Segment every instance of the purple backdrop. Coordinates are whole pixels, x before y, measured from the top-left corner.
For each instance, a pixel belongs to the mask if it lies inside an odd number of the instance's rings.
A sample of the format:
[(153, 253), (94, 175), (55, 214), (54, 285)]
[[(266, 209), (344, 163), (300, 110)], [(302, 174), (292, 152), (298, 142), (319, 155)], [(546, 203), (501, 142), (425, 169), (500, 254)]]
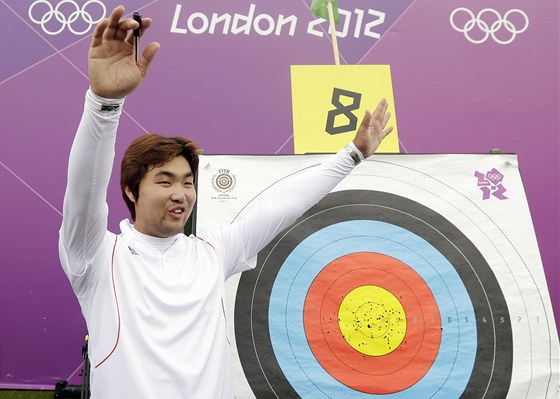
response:
[[(558, 324), (559, 314), (559, 132), (559, 1), (501, 0), (471, 0), (465, 4), (475, 15), (489, 7), (502, 16), (516, 8), (498, 30), (483, 41), (482, 23), (468, 34), (471, 40), (453, 28), (449, 16), (466, 2), (427, 0), (406, 1), (376, 0), (338, 1), (349, 20), (347, 37), (338, 39), (344, 64), (391, 64), (402, 153), (485, 153), (495, 148), (518, 155)], [(86, 59), (90, 28), (81, 18), (68, 26), (46, 18), (51, 3), (53, 13), (61, 0), (41, 1), (0, 0), (0, 97), (1, 111), (0, 181), (4, 189), (1, 209), (3, 246), (0, 257), (0, 388), (51, 388), (60, 379), (76, 378), (81, 360), (81, 348), (86, 331), (77, 302), (58, 264), (57, 241), (65, 183), (67, 156), (82, 109), (84, 92), (88, 88)], [(308, 24), (315, 19), (304, 0), (122, 1), (128, 12), (138, 10), (155, 21), (145, 40), (158, 40), (162, 45), (147, 80), (126, 103), (117, 146), (117, 163), (127, 142), (144, 131), (193, 137), (209, 153), (293, 153), (290, 78), (290, 65), (333, 64), (330, 36), (308, 34)], [(220, 23), (213, 33), (209, 32), (213, 13), (247, 16), (253, 12), (248, 30), (233, 34), (234, 24), (224, 33)], [(118, 188), (118, 177), (114, 173), (109, 194), (111, 229), (116, 230), (118, 220), (128, 216)], [(102, 3), (109, 12), (119, 1), (92, 1), (87, 9), (94, 20), (103, 13)], [(69, 18), (87, 1), (66, 2), (57, 10)], [(293, 35), (286, 25), (275, 35), (279, 15), (295, 16)], [(497, 14), (487, 10), (481, 18), (491, 30)], [(467, 10), (455, 13), (455, 26), (465, 26)], [(529, 22), (527, 29), (515, 34), (507, 31), (524, 27), (523, 14)]]

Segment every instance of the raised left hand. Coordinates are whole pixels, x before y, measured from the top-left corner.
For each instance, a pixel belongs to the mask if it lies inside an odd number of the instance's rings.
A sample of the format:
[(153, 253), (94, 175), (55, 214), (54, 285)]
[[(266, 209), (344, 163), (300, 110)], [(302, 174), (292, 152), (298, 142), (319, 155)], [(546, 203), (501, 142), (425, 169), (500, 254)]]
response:
[(371, 156), (376, 150), (384, 138), (393, 130), (393, 126), (386, 127), (391, 115), (387, 110), (388, 108), (388, 104), (385, 98), (381, 99), (373, 113), (373, 114), (368, 111), (367, 110), (364, 116), (353, 141), (356, 146), (362, 153), (365, 158)]

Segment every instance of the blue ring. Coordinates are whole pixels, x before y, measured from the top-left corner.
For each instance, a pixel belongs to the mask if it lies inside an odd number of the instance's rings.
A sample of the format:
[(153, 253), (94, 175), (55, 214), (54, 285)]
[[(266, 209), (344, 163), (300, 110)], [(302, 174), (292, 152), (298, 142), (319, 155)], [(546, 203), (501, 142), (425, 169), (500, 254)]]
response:
[[(447, 398), (460, 396), (468, 383), (475, 360), (477, 345), (477, 333), (474, 310), (468, 293), (459, 275), (451, 263), (426, 240), (407, 230), (388, 223), (368, 220), (353, 220), (330, 225), (308, 236), (288, 256), (279, 271), (271, 292), (268, 320), (272, 346), (280, 366), (290, 384), (303, 397), (319, 398), (323, 397), (368, 398), (382, 397), (388, 399), (397, 398), (416, 399), (420, 397)], [(324, 267), (337, 258), (354, 252), (374, 252), (384, 254), (397, 259), (411, 267), (421, 276), (432, 291), (442, 317), (443, 332), (439, 352), (430, 370), (418, 383), (403, 391), (381, 395), (359, 392), (342, 384), (328, 374), (316, 360), (306, 340), (303, 322), (303, 306), (310, 285)], [(459, 320), (471, 320), (471, 323), (460, 323)], [(366, 237), (363, 232), (373, 232)], [(447, 322), (450, 315), (452, 322)]]

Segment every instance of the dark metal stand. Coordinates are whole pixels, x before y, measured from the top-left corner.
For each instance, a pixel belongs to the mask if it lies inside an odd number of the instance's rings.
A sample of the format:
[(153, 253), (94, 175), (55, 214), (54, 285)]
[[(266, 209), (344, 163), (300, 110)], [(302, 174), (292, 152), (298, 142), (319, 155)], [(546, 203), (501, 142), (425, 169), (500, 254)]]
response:
[(82, 385), (68, 385), (68, 381), (63, 380), (58, 382), (55, 387), (54, 399), (78, 398), (83, 399), (89, 399), (90, 397), (89, 377), (90, 371), (90, 364), (88, 356), (88, 338), (86, 335), (85, 343), (82, 349), (82, 355), (84, 360), (82, 370)]

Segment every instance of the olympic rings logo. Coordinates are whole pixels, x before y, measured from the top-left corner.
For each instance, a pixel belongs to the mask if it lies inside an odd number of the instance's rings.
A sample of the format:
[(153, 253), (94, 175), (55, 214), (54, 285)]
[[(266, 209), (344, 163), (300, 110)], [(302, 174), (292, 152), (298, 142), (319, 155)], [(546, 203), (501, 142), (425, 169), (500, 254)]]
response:
[[(74, 35), (83, 35), (90, 31), (92, 27), (103, 19), (106, 14), (106, 7), (100, 0), (89, 0), (80, 7), (74, 0), (62, 0), (54, 7), (48, 0), (36, 0), (30, 6), (28, 12), (29, 19), (36, 24), (41, 25), (43, 31), (49, 35), (58, 35), (67, 27)], [(101, 10), (100, 16), (95, 20), (93, 15), (87, 10), (90, 5), (95, 5), (100, 6)], [(40, 18), (36, 18), (33, 14), (39, 4), (47, 5), (47, 10)], [(67, 4), (70, 4), (64, 8), (70, 8), (70, 13), (68, 16), (60, 9)], [(78, 26), (76, 29), (76, 22)]]
[(503, 178), (504, 177), (502, 174), (498, 173), (493, 173), (489, 172), (486, 174), (486, 178), (491, 182), (494, 184), (496, 184), (500, 182)]
[[(479, 44), (484, 43), (490, 36), (498, 44), (506, 45), (512, 43), (516, 36), (524, 32), (529, 27), (529, 19), (526, 13), (518, 9), (512, 9), (506, 12), (503, 18), (498, 11), (490, 8), (486, 8), (482, 10), (475, 16), (473, 12), (466, 8), (462, 7), (454, 10), (450, 16), (450, 23), (453, 29), (464, 34), (465, 38), (470, 42), (474, 44)], [(470, 19), (461, 27), (455, 23), (455, 18), (458, 13), (466, 13)], [(525, 22), (520, 27), (516, 27), (514, 23), (508, 19), (514, 14), (519, 14)], [(496, 34), (502, 27), (512, 35), (506, 41), (496, 36)], [(484, 34), (479, 40), (472, 37), (471, 32), (476, 26)], [(486, 14), (494, 15), (493, 22), (487, 22), (482, 18)]]

